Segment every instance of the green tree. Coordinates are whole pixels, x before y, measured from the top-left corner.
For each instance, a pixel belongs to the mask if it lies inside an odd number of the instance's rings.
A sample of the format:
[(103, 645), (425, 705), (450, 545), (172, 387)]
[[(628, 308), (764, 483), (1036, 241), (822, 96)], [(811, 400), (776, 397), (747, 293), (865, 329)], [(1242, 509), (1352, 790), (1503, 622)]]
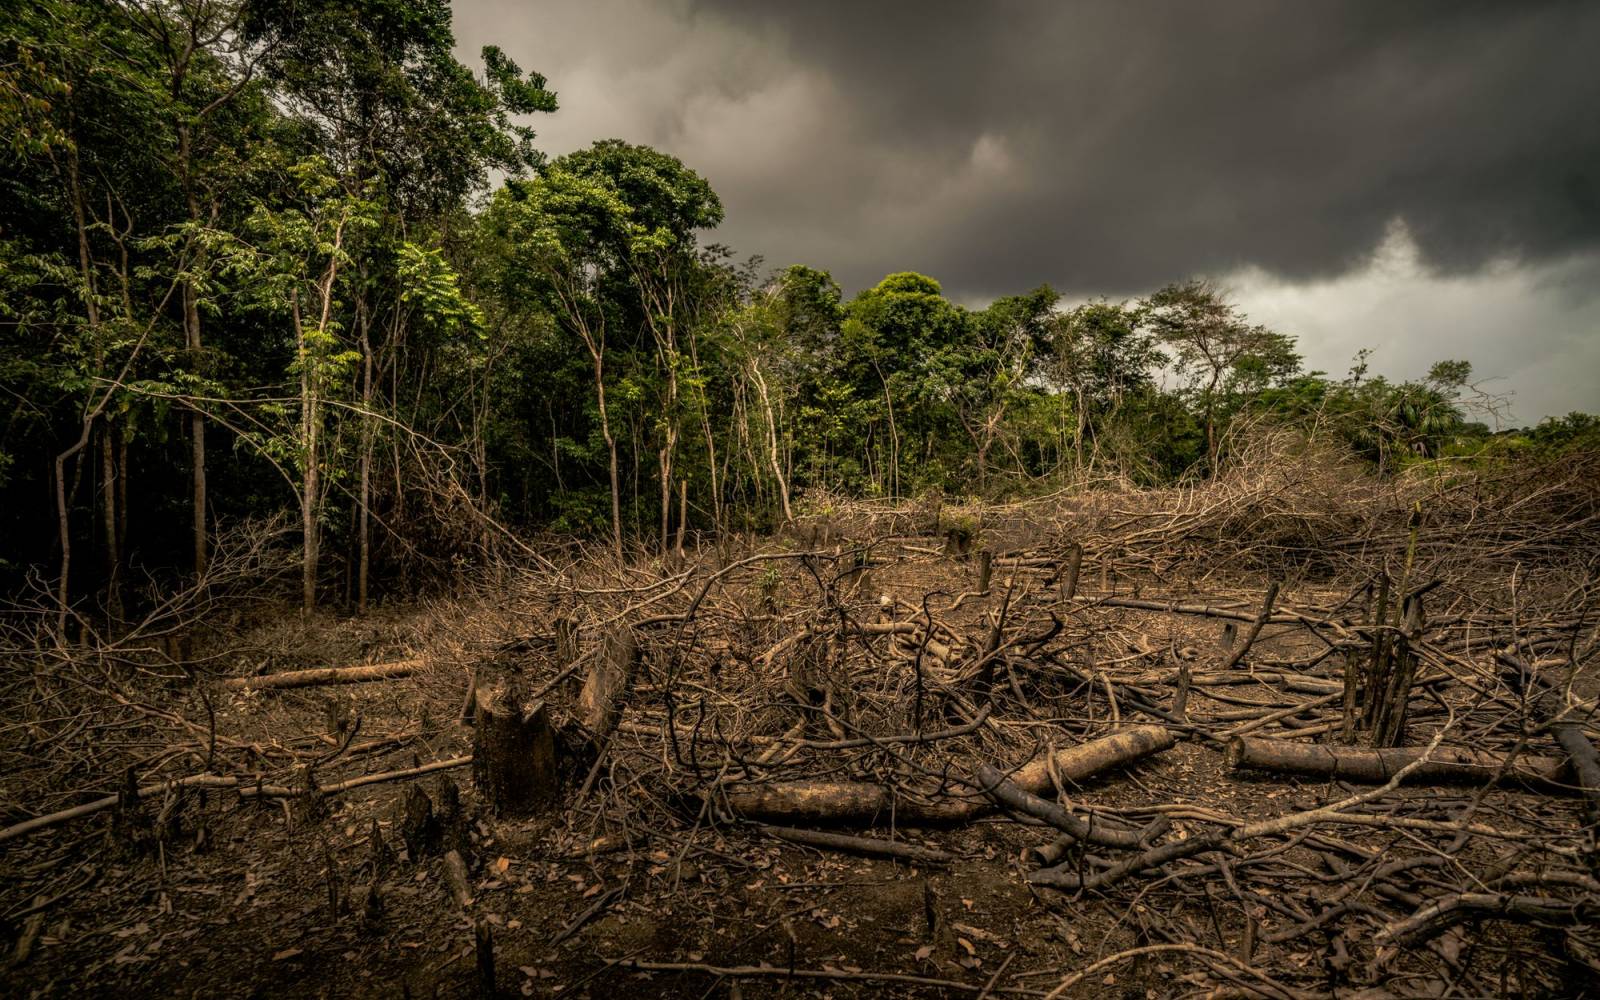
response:
[(1205, 434), (1208, 467), (1216, 468), (1219, 443), (1218, 426), (1228, 395), (1262, 389), (1294, 374), (1301, 363), (1290, 338), (1259, 325), (1251, 325), (1222, 292), (1208, 282), (1196, 279), (1167, 286), (1152, 295), (1142, 304), (1145, 321), (1161, 343), (1171, 350), (1173, 364), (1185, 383), (1185, 390), (1199, 411)]
[(701, 263), (696, 240), (697, 231), (714, 228), (724, 217), (720, 200), (700, 176), (669, 155), (616, 140), (605, 140), (559, 159), (555, 168), (608, 187), (626, 208), (626, 215), (604, 233), (616, 241), (610, 252), (625, 275), (639, 313), (653, 343), (660, 393), (657, 457), (660, 505), (659, 544), (662, 553), (667, 551), (674, 469), (683, 418), (682, 375), (687, 365), (683, 349), (688, 330), (704, 319), (708, 285), (700, 279)]
[(1126, 402), (1152, 390), (1152, 370), (1165, 359), (1142, 324), (1139, 311), (1122, 304), (1099, 301), (1082, 304), (1058, 317), (1044, 377), (1073, 398), (1073, 453), (1080, 469), (1086, 466), (1085, 441), (1093, 442), (1098, 447), (1106, 429), (1117, 421)]
[[(969, 335), (970, 319), (965, 310), (946, 299), (937, 280), (911, 271), (888, 275), (874, 287), (858, 294), (845, 308), (845, 318), (840, 331), (840, 374), (851, 386), (856, 399), (864, 404), (881, 400), (883, 407), (870, 409), (869, 434), (881, 423), (887, 435), (886, 447), (872, 448), (868, 440), (860, 444), (863, 454), (879, 469), (874, 479), (876, 489), (892, 497), (902, 494), (902, 457), (905, 444), (910, 441), (922, 458), (921, 477), (937, 478), (939, 473), (927, 465), (938, 437), (939, 406), (949, 398), (940, 379), (929, 379), (931, 361), (949, 349), (959, 347)], [(874, 464), (870, 460), (875, 451), (881, 457)]]

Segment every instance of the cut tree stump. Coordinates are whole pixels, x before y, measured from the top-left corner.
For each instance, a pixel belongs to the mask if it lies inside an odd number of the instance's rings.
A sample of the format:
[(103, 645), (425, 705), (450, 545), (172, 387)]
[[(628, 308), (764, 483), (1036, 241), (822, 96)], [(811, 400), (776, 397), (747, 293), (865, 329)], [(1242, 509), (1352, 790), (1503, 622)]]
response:
[[(1230, 742), (1226, 758), (1233, 769), (1252, 769), (1381, 784), (1391, 779), (1400, 769), (1425, 756), (1426, 748), (1388, 748), (1368, 750), (1242, 736)], [(1439, 747), (1428, 755), (1428, 761), (1407, 775), (1407, 784), (1496, 781), (1501, 784), (1524, 785), (1548, 791), (1570, 787), (1566, 760), (1522, 754), (1512, 759), (1494, 753)]]
[(544, 702), (523, 703), (515, 684), (494, 689), (479, 688), (477, 695), (477, 723), (474, 736), (473, 779), (479, 793), (497, 815), (525, 816), (543, 812), (557, 801), (559, 790), (554, 732)]
[(608, 736), (615, 727), (621, 715), (621, 700), (631, 683), (642, 654), (637, 635), (632, 628), (624, 626), (613, 630), (606, 635), (601, 649), (595, 658), (578, 698), (578, 718), (593, 739), (599, 741)]
[(408, 859), (414, 864), (437, 848), (440, 840), (438, 823), (434, 813), (433, 801), (419, 785), (410, 785), (405, 794), (400, 829), (402, 840), (406, 847)]
[(1080, 576), (1084, 551), (1082, 544), (1074, 542), (1070, 547), (1066, 566), (1060, 581), (1060, 595), (1063, 603), (1071, 602), (1075, 597)]
[(1219, 668), (1221, 672), (1227, 672), (1237, 666), (1249, 651), (1265, 626), (1271, 621), (1273, 609), (1281, 586), (1277, 581), (1272, 581), (1267, 588), (1259, 614), (1251, 624), (1241, 642), (1234, 646), (1229, 639), (1230, 654), (1224, 664)]

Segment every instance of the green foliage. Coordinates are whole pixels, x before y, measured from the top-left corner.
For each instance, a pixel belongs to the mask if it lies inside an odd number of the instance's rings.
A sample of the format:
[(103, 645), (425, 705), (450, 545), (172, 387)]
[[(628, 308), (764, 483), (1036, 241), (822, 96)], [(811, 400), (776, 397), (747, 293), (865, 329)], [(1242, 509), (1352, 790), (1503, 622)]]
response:
[(1570, 450), (1592, 451), (1600, 448), (1600, 416), (1578, 412), (1573, 412), (1561, 417), (1548, 417), (1525, 435), (1536, 446), (1546, 451), (1558, 454)]
[[(1442, 361), (1414, 382), (1370, 375), (1364, 354), (1344, 379), (1303, 371), (1292, 338), (1252, 322), (1215, 286), (1181, 281), (1136, 302), (1063, 303), (1048, 286), (966, 309), (928, 275), (899, 271), (849, 297), (826, 271), (798, 264), (772, 272), (706, 240), (725, 212), (709, 181), (668, 153), (614, 139), (547, 161), (522, 117), (557, 109), (548, 82), (491, 45), (477, 73), (457, 61), (446, 0), (217, 0), (197, 5), (0, 0), (7, 22), (0, 60), (0, 388), (11, 403), (0, 431), (0, 558), (8, 587), (59, 557), (55, 488), (62, 485), (71, 546), (115, 561), (103, 525), (122, 516), (131, 526), (120, 556), (172, 576), (183, 562), (195, 471), (211, 484), (201, 524), (272, 515), (298, 503), (328, 540), (321, 578), (413, 587), (494, 547), (494, 525), (662, 543), (686, 490), (689, 531), (763, 530), (842, 496), (1015, 495), (1109, 474), (1152, 485), (1221, 469), (1238, 427), (1269, 420), (1334, 438), (1386, 475), (1418, 464), (1542, 460), (1600, 447), (1600, 420), (1577, 413), (1517, 433), (1491, 431), (1466, 361)], [(68, 597), (103, 601), (97, 559), (86, 558)], [(96, 487), (107, 450), (127, 503)], [(196, 469), (195, 414), (210, 443)]]
[(458, 274), (445, 258), (442, 248), (426, 248), (410, 242), (401, 242), (396, 273), (400, 283), (400, 301), (416, 310), (422, 320), (434, 327), (449, 334), (470, 332), (481, 336), (484, 323), (483, 310), (463, 295)]

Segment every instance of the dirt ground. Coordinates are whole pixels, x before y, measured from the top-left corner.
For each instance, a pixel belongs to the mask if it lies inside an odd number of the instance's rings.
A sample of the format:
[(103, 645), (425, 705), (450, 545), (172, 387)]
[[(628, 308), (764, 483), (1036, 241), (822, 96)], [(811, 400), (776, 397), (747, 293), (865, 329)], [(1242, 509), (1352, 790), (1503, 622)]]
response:
[[(956, 857), (950, 864), (917, 864), (795, 845), (704, 805), (698, 794), (720, 780), (760, 778), (749, 756), (797, 734), (782, 672), (758, 656), (835, 606), (863, 621), (912, 621), (935, 593), (948, 628), (979, 646), (998, 612), (1025, 633), (1055, 614), (1068, 622), (1054, 660), (1104, 684), (1010, 671), (1015, 697), (982, 733), (927, 748), (921, 761), (1020, 763), (1043, 745), (1066, 747), (1151, 719), (1126, 700), (1149, 671), (1225, 660), (1219, 619), (1097, 604), (1108, 598), (1195, 602), (1252, 614), (1270, 578), (1285, 581), (1277, 606), (1327, 616), (1349, 595), (1349, 580), (1305, 571), (1293, 579), (1248, 568), (1150, 566), (1128, 545), (1084, 558), (1080, 593), (1062, 602), (1060, 550), (1030, 566), (1026, 555), (1051, 547), (1048, 526), (1025, 519), (988, 525), (982, 540), (998, 557), (989, 593), (977, 594), (978, 559), (915, 536), (875, 544), (866, 579), (836, 573), (819, 596), (812, 564), (759, 561), (708, 586), (695, 615), (715, 623), (685, 640), (677, 624), (704, 574), (668, 565), (621, 575), (611, 588), (531, 580), (358, 620), (253, 610), (202, 640), (209, 675), (236, 676), (422, 656), (427, 666), (412, 676), (344, 686), (254, 691), (215, 691), (190, 671), (133, 666), (76, 680), (100, 695), (103, 713), (21, 711), (7, 717), (1, 795), (12, 823), (116, 791), (122, 768), (137, 767), (142, 786), (182, 773), (234, 774), (277, 784), (309, 762), (323, 785), (471, 754), (474, 729), (459, 720), (469, 669), (511, 657), (541, 683), (558, 672), (547, 650), (554, 618), (579, 607), (586, 649), (615, 618), (641, 622), (647, 661), (588, 797), (576, 798), (582, 775), (570, 775), (561, 807), (534, 819), (495, 818), (463, 766), (328, 796), (324, 817), (301, 801), (212, 787), (146, 798), (143, 811), (160, 834), (131, 851), (116, 808), (0, 842), (0, 905), (10, 958), (0, 984), (5, 996), (480, 997), (476, 926), (492, 935), (496, 991), (504, 997), (807, 997), (1044, 995), (1078, 972), (1064, 996), (1585, 996), (1596, 992), (1573, 927), (1475, 920), (1409, 950), (1380, 955), (1372, 931), (1411, 912), (1402, 895), (1364, 894), (1340, 908), (1342, 880), (1322, 863), (1331, 846), (1375, 864), (1428, 851), (1448, 858), (1440, 874), (1404, 883), (1420, 899), (1517, 853), (1515, 841), (1431, 832), (1426, 822), (1473, 821), (1566, 845), (1583, 828), (1580, 800), (1512, 788), (1402, 787), (1361, 808), (1420, 820), (1413, 827), (1347, 826), (1232, 865), (1166, 868), (1104, 891), (1070, 892), (1028, 884), (1026, 851), (1056, 838), (1039, 821), (996, 814), (958, 826), (847, 831), (940, 849)], [(1310, 810), (1364, 790), (1341, 781), (1235, 771), (1197, 723), (1170, 750), (1065, 789), (1070, 806), (1136, 824), (1166, 816), (1173, 842), (1214, 827)], [(882, 634), (836, 653), (855, 692), (827, 710), (879, 735), (905, 731), (909, 696), (904, 640)], [(464, 910), (452, 897), (440, 854), (406, 857), (402, 833), (406, 789), (417, 785), (440, 803), (447, 780), (460, 788), (473, 902)], [(1259, 731), (1289, 738), (1338, 714), (1265, 674), (1257, 683), (1191, 689), (1186, 716), (1220, 728), (1304, 701), (1309, 707)], [(874, 745), (844, 753), (806, 750), (785, 774), (906, 782), (912, 763)], [(1242, 668), (1267, 672), (1317, 659), (1313, 629), (1268, 625)], [(1418, 703), (1413, 745), (1444, 727), (1483, 748), (1507, 745), (1501, 731), (1447, 698), (1450, 713)], [(663, 682), (685, 641), (695, 657), (678, 702), (662, 703)], [(748, 552), (849, 550), (811, 530)], [(694, 769), (662, 734), (672, 723), (697, 726)], [(549, 692), (558, 716), (569, 710), (578, 675)], [(1305, 669), (1310, 678), (1338, 678), (1342, 659)], [(397, 859), (374, 861), (373, 828)], [(831, 734), (812, 719), (802, 736), (822, 744)], [(15, 679), (9, 699), (50, 685)], [(738, 561), (705, 552), (702, 567)]]

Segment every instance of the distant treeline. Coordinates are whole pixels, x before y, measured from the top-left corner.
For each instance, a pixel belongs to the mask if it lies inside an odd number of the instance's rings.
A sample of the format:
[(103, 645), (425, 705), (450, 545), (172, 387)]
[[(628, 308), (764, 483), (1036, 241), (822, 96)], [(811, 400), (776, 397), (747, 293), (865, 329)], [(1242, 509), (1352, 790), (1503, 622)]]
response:
[(948, 301), (933, 278), (900, 272), (847, 300), (827, 272), (798, 265), (774, 272), (707, 240), (724, 212), (708, 183), (671, 155), (613, 140), (549, 161), (517, 117), (556, 110), (556, 94), (493, 47), (476, 73), (456, 61), (445, 0), (218, 0), (87, 2), (3, 0), (0, 115), (9, 144), (0, 176), (0, 373), (0, 584), (114, 618), (132, 580), (188, 580), (206, 572), (220, 531), (277, 518), (294, 549), (304, 601), (357, 605), (480, 560), (507, 534), (547, 529), (661, 551), (686, 531), (764, 530), (791, 518), (806, 491), (878, 496), (1025, 493), (1090, 473), (1153, 484), (1217, 469), (1242, 418), (1292, 420), (1342, 442), (1384, 474), (1416, 461), (1596, 445), (1597, 419), (1577, 414), (1521, 434), (1494, 434), (1474, 417), (1470, 366), (1442, 360), (1423, 381), (1393, 382), (1367, 373), (1364, 355), (1342, 379), (1304, 371), (1292, 338), (1251, 323), (1212, 285), (1179, 282), (1136, 302), (1065, 305), (1046, 287), (970, 310)]

